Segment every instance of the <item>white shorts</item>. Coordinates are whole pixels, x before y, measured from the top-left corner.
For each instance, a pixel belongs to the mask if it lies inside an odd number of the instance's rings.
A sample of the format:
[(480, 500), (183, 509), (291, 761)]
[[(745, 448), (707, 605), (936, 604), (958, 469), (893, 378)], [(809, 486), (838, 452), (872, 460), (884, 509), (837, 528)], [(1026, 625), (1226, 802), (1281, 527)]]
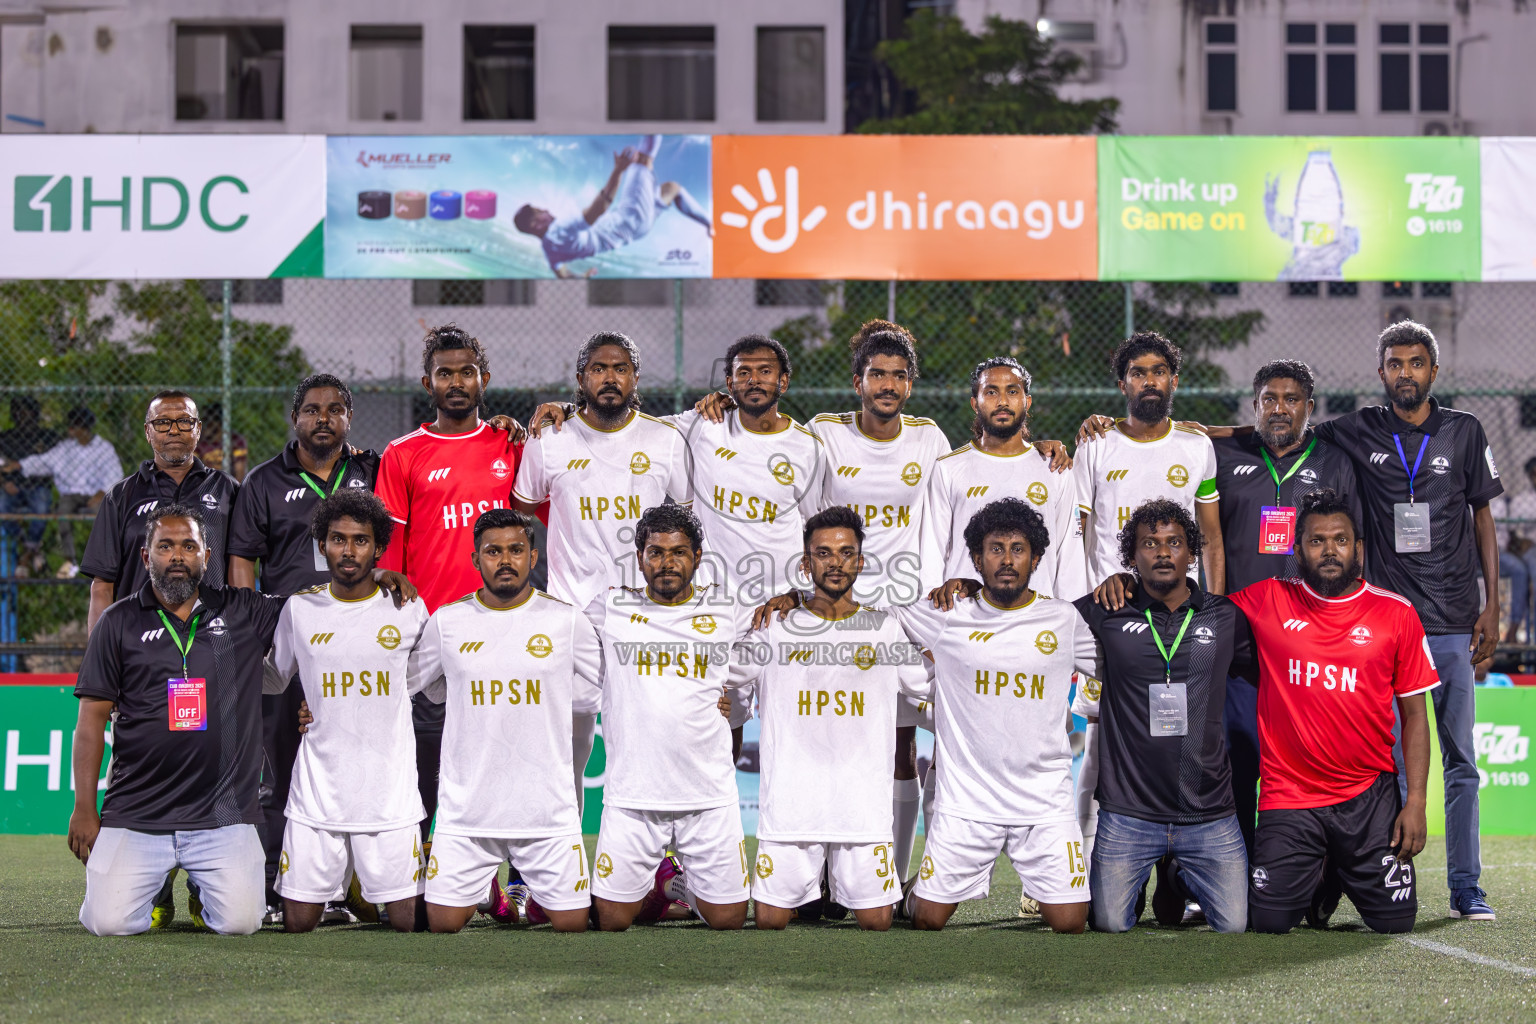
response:
[(517, 839), (470, 837), (444, 834), (436, 833), (427, 866), (425, 894), (427, 901), (441, 906), (468, 907), (485, 900), (491, 881), (503, 861), (510, 861), (540, 907), (557, 911), (586, 909), (590, 904), (588, 862), (581, 834), (547, 839)]
[(702, 901), (717, 904), (744, 903), (750, 892), (750, 875), (739, 808), (734, 805), (699, 811), (643, 811), (604, 806), (594, 865), (593, 894), (614, 902), (634, 902), (643, 899), (654, 888), (656, 868), (667, 850), (674, 851), (681, 863), (688, 889)]
[(1019, 827), (980, 822), (938, 812), (929, 830), (915, 890), (918, 897), (934, 903), (955, 903), (987, 897), (995, 859), (1006, 850), (1027, 895), (1042, 903), (1088, 903), (1087, 866), (1080, 829), (1075, 819)]
[(905, 695), (899, 695), (897, 702), (897, 727), (920, 727), (932, 733), (934, 726), (932, 701), (919, 701)]
[(375, 903), (388, 903), (418, 895), (422, 890), (421, 850), (418, 824), (376, 833), (352, 833), (318, 829), (289, 818), (285, 831), (276, 888), (283, 897), (306, 903), (322, 903), (343, 898), (352, 873), (356, 872), (364, 900)]
[(751, 894), (754, 900), (780, 908), (793, 909), (819, 898), (823, 865), (829, 865), (830, 888), (834, 901), (850, 909), (857, 910), (891, 905), (901, 900), (901, 888), (891, 843), (869, 844), (759, 841)]

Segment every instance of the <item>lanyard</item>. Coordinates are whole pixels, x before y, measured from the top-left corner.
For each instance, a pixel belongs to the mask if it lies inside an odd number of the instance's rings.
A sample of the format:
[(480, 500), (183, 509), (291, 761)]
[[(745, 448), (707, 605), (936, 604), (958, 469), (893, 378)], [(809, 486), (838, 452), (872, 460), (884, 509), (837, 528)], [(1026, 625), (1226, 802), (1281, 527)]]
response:
[(1177, 651), (1188, 627), (1194, 616), (1194, 610), (1192, 606), (1186, 611), (1186, 615), (1175, 639), (1171, 651), (1166, 647), (1152, 618), (1150, 607), (1143, 610), (1159, 652), (1165, 661), (1165, 686), (1171, 682), (1171, 662)]
[(172, 637), (175, 644), (182, 656), (183, 668), (183, 678), (188, 677), (189, 672), (187, 662), (187, 658), (193, 645), (200, 612), (194, 614), (189, 624), (189, 635), (184, 646), (170, 619), (163, 610), (157, 609), (159, 616)]
[(1316, 443), (1315, 436), (1301, 455), (1283, 477), (1279, 476), (1275, 466), (1270, 457), (1267, 448), (1261, 445), (1261, 453), (1276, 487), (1276, 505), (1280, 506), (1280, 491), (1281, 485), (1297, 472), (1310, 454)]
[(1393, 433), (1394, 441), (1403, 467), (1408, 475), (1410, 505), (1414, 500), (1414, 479), (1421, 463), (1422, 457), (1427, 446), (1429, 435), (1425, 434), (1422, 439), (1420, 447), (1411, 471), (1408, 467), (1405, 454), (1399, 434)]
[[(334, 476), (330, 494), (334, 495), (342, 483), (347, 467), (347, 460), (343, 459), (337, 468)], [(323, 499), (329, 496), (316, 481), (301, 469), (298, 473), (303, 480), (319, 497)]]

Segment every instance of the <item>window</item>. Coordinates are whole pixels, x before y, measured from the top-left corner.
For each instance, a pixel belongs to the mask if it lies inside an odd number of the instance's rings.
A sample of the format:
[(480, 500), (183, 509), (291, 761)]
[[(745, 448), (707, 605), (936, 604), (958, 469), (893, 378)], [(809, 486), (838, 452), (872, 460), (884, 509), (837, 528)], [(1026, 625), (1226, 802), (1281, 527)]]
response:
[(349, 117), (361, 121), (418, 121), (422, 119), (422, 86), (423, 80), (422, 29), (420, 25), (352, 25), (351, 30), (351, 46), (349, 67), (350, 89)]
[(432, 279), (412, 281), (412, 304), (416, 306), (530, 306), (535, 304), (535, 282), (530, 280), (451, 280)]
[(1237, 111), (1237, 27), (1235, 22), (1209, 21), (1205, 23), (1206, 110), (1212, 112), (1233, 112)]
[(595, 278), (588, 281), (588, 305), (596, 307), (667, 307), (673, 304), (673, 289), (671, 280), (661, 279), (613, 279)]
[(713, 26), (610, 26), (608, 46), (608, 119), (615, 121), (710, 121), (715, 119), (715, 31)]
[(1359, 296), (1359, 287), (1358, 282), (1330, 281), (1327, 286), (1327, 295), (1331, 298), (1352, 298)]
[[(267, 279), (238, 279), (232, 281), (231, 304), (281, 305), (283, 301), (283, 278)], [(198, 285), (205, 300), (215, 306), (223, 306), (223, 280), (201, 280)]]
[(1422, 298), (1454, 298), (1454, 287), (1452, 282), (1423, 282), (1420, 286), (1420, 294)]
[[(1450, 108), (1450, 36), (1448, 23), (1382, 23), (1379, 27), (1380, 104), (1382, 112), (1448, 112)], [(1416, 90), (1418, 102), (1416, 109), (1412, 101)]]
[[(1286, 77), (1287, 112), (1312, 112), (1317, 110), (1320, 97), (1327, 112), (1352, 112), (1356, 110), (1356, 26), (1349, 23), (1326, 23), (1320, 36), (1316, 23), (1287, 23)], [(1322, 89), (1318, 89), (1320, 69), (1322, 73)]]
[(1412, 298), (1414, 294), (1414, 286), (1412, 282), (1405, 282), (1395, 281), (1382, 283), (1382, 298)]
[(283, 119), (283, 94), (284, 26), (280, 25), (234, 25), (212, 26), (179, 24), (175, 26), (176, 120), (258, 120), (277, 121)]
[(781, 279), (757, 279), (754, 285), (755, 305), (762, 307), (822, 307), (826, 302), (822, 282), (814, 280)]
[(534, 28), (530, 26), (495, 25), (464, 25), (464, 79), (463, 116), (465, 120), (531, 120), (535, 118), (535, 76)]
[(783, 27), (759, 27), (757, 31), (757, 120), (767, 122), (826, 121), (825, 75), (825, 30), (820, 27), (793, 28)]
[(1289, 297), (1307, 297), (1316, 298), (1320, 295), (1319, 282), (1289, 282)]
[(1211, 282), (1208, 287), (1210, 294), (1222, 297), (1238, 297), (1241, 293), (1241, 287), (1239, 282)]

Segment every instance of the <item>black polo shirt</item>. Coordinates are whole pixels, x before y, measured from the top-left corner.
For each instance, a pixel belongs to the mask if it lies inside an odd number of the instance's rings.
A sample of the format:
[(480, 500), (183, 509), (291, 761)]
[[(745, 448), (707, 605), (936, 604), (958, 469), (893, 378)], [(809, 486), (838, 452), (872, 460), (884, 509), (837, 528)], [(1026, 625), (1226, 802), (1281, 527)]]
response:
[[(1232, 593), (1262, 579), (1295, 577), (1300, 574), (1296, 555), (1259, 553), (1261, 510), (1267, 506), (1297, 507), (1304, 494), (1325, 487), (1334, 489), (1353, 507), (1358, 521), (1362, 510), (1352, 462), (1344, 451), (1315, 437), (1310, 431), (1298, 448), (1280, 458), (1269, 452), (1277, 475), (1284, 479), (1300, 460), (1300, 468), (1281, 483), (1277, 502), (1275, 482), (1263, 457), (1264, 443), (1256, 431), (1233, 437), (1213, 439), (1217, 460), (1217, 481), (1221, 497), (1219, 513), (1225, 552), (1227, 593)], [(1309, 443), (1316, 440), (1310, 454), (1305, 454)]]
[[(285, 600), (244, 589), (201, 586), (196, 631), (187, 660), (188, 675), (206, 680), (205, 730), (171, 730), (169, 716), (168, 680), (183, 676), (181, 653), (157, 611), (162, 609), (149, 583), (108, 607), (91, 633), (74, 695), (112, 701), (115, 705), (111, 767), (102, 815), (103, 826), (147, 830), (201, 829), (263, 822), (258, 796), (262, 754), (261, 704), (263, 665)], [(184, 643), (189, 625), (166, 613)]]
[[(1369, 407), (1316, 426), (1318, 436), (1349, 453), (1358, 479), (1365, 512), (1366, 565), (1368, 581), (1406, 597), (1416, 607), (1428, 635), (1469, 634), (1481, 610), (1480, 565), (1473, 526), (1472, 508), (1504, 492), (1486, 436), (1475, 415), (1443, 407), (1431, 396), (1431, 412), (1422, 427), (1413, 427), (1386, 406)], [(1430, 506), (1431, 549), (1427, 552), (1401, 553), (1396, 552), (1393, 505), (1409, 500), (1408, 475), (1393, 439), (1397, 433), (1410, 470), (1426, 434), (1429, 438), (1414, 484), (1414, 500)]]
[[(279, 455), (253, 468), (241, 485), (230, 521), (227, 548), (228, 555), (258, 561), (261, 588), (264, 592), (287, 595), (330, 581), (329, 573), (310, 533), (310, 519), (321, 495), (305, 481), (297, 455), (298, 441), (290, 441)], [(307, 473), (329, 496), (338, 482), (340, 488), (372, 489), (378, 472), (379, 454), (370, 450), (349, 453), (333, 467), (331, 479), (321, 480)]]
[(117, 598), (135, 592), (149, 580), (140, 555), (145, 538), (145, 518), (160, 505), (175, 502), (195, 506), (202, 512), (210, 555), (204, 578), (205, 585), (222, 586), (226, 581), (225, 539), (229, 517), (239, 484), (230, 476), (194, 460), (194, 465), (179, 485), (150, 459), (141, 463), (139, 470), (123, 479), (108, 492), (97, 513), (80, 567), (82, 574), (114, 584)]
[[(1110, 612), (1087, 595), (1074, 602), (1094, 634), (1100, 648), (1099, 707), (1100, 772), (1095, 793), (1103, 810), (1157, 823), (1195, 824), (1217, 820), (1235, 813), (1224, 725), (1224, 705), (1228, 676), (1253, 673), (1254, 652), (1252, 634), (1245, 616), (1228, 598), (1206, 593), (1191, 579), (1189, 599), (1174, 613), (1161, 602), (1152, 600), (1139, 582), (1120, 611)], [(1171, 682), (1186, 684), (1187, 735), (1155, 737), (1150, 734), (1149, 686), (1165, 684), (1165, 663), (1151, 634), (1145, 613), (1150, 607), (1154, 626), (1170, 651), (1189, 608), (1195, 614), (1171, 661)]]

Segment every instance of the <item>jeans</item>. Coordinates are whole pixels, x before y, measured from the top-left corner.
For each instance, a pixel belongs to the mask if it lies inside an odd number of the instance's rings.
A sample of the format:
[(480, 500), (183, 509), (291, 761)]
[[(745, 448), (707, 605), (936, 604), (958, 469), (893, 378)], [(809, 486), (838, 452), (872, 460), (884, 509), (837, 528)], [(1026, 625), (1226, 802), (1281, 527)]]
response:
[(1095, 931), (1124, 932), (1135, 926), (1136, 901), (1155, 864), (1166, 854), (1174, 854), (1179, 864), (1179, 879), (1204, 911), (1213, 930), (1237, 934), (1246, 930), (1248, 907), (1248, 860), (1236, 816), (1194, 825), (1161, 824), (1101, 810), (1097, 834), (1090, 860), (1090, 920)]
[(183, 868), (199, 889), (205, 923), (220, 934), (252, 934), (260, 928), (265, 907), (263, 896), (263, 851), (254, 825), (242, 824), (223, 827), (155, 834), (120, 828), (102, 827), (87, 861), (86, 894), (79, 915), (80, 923), (94, 935), (136, 935), (150, 930), (153, 901), (173, 867)]
[[(52, 512), (53, 500), (53, 486), (50, 480), (45, 479), (39, 484), (29, 484), (17, 482), (19, 493), (13, 496), (0, 487), (0, 512), (17, 514), (22, 513), (46, 514)], [(37, 519), (27, 521), (23, 524), (7, 521), (0, 530), (7, 539), (16, 536), (18, 526), (22, 526), (25, 546), (33, 548), (40, 547), (48, 520)]]
[(1237, 819), (1248, 856), (1252, 860), (1256, 822), (1260, 762), (1257, 720), (1257, 687), (1244, 678), (1232, 677), (1227, 681), (1224, 711), (1224, 721), (1231, 773), (1231, 781)]
[(1536, 607), (1530, 602), (1530, 587), (1532, 579), (1536, 576), (1536, 547), (1532, 547), (1523, 555), (1517, 556), (1504, 549), (1499, 550), (1499, 574), (1510, 581), (1509, 625), (1513, 627), (1526, 626), (1526, 644), (1536, 642)]
[[(68, 520), (59, 520), (57, 524), (58, 530), (59, 548), (65, 558), (78, 564), (80, 555), (75, 543), (74, 527), (78, 524)], [(89, 506), (92, 495), (60, 493), (57, 511), (61, 514), (76, 514), (94, 512)], [(84, 527), (86, 535), (89, 536), (91, 524), (80, 524)]]
[[(1441, 751), (1444, 783), (1447, 871), (1448, 887), (1453, 890), (1478, 885), (1480, 874), (1479, 803), (1479, 778), (1473, 733), (1475, 718), (1475, 685), (1469, 650), (1471, 634), (1429, 635), (1428, 644), (1442, 685), (1430, 690)], [(1401, 720), (1394, 722), (1394, 758), (1397, 765), (1400, 795), (1406, 804), (1407, 780), (1401, 748)]]

